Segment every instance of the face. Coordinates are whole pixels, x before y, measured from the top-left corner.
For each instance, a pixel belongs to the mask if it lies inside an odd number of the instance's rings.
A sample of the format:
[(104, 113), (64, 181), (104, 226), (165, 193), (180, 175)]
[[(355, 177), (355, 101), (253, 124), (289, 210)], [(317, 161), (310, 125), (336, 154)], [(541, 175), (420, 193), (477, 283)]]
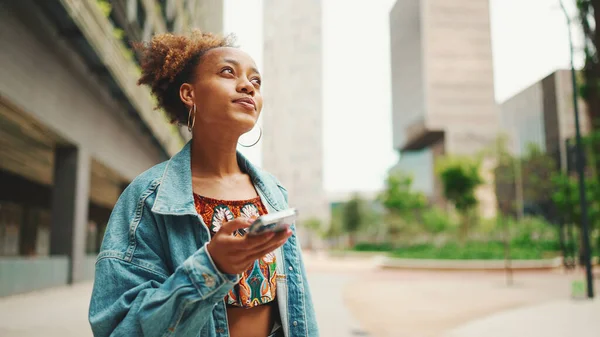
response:
[(261, 77), (253, 60), (249, 55), (239, 49), (223, 47), (210, 50), (203, 55), (196, 69), (195, 82), (183, 84), (180, 89), (180, 95), (183, 102), (189, 107), (196, 105), (195, 130), (201, 130), (205, 132), (234, 133), (238, 136), (252, 129), (259, 116), (263, 102), (260, 90), (261, 84)]

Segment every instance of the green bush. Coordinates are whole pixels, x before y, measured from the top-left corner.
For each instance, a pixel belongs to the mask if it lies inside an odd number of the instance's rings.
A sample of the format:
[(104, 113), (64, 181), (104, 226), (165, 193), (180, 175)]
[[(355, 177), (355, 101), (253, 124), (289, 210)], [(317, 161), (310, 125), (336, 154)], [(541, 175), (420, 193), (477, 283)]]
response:
[(452, 221), (444, 211), (436, 207), (430, 208), (422, 212), (421, 216), (421, 220), (423, 228), (429, 233), (436, 234), (452, 230), (458, 225)]
[[(462, 259), (466, 260), (479, 259), (488, 260), (505, 258), (505, 250), (504, 243), (499, 241), (484, 242), (482, 241), (471, 241), (464, 244), (453, 243), (448, 243), (438, 246), (431, 244), (426, 244), (410, 245), (394, 248), (392, 244), (388, 243), (377, 244), (371, 243), (359, 243), (354, 248), (355, 251), (367, 252), (390, 252), (390, 256), (402, 258), (427, 259)], [(541, 259), (560, 255), (559, 248), (555, 242), (541, 242), (534, 245), (521, 245), (511, 244), (510, 251), (510, 255), (511, 259)]]
[(357, 251), (368, 252), (387, 252), (393, 250), (393, 247), (391, 243), (374, 243), (362, 242), (357, 244), (356, 244), (353, 249), (353, 250)]
[(549, 223), (542, 218), (538, 217), (527, 217), (518, 222), (511, 221), (509, 225), (511, 229), (511, 235), (514, 242), (520, 242), (525, 244), (538, 242), (541, 241), (550, 241), (557, 240), (558, 236), (558, 228), (554, 225)]
[[(454, 243), (450, 243), (437, 247), (430, 244), (415, 245), (394, 249), (390, 256), (404, 258), (441, 259), (462, 259), (466, 260), (477, 259), (489, 260), (494, 259), (505, 259), (505, 248), (503, 242), (485, 242), (471, 241), (462, 245)], [(559, 255), (552, 250), (547, 251), (536, 247), (518, 247), (510, 246), (510, 255), (511, 259), (539, 259)]]
[(387, 225), (396, 231), (389, 231), (388, 241), (384, 243), (361, 242), (354, 247), (354, 251), (369, 252), (389, 252), (390, 256), (405, 258), (440, 259), (505, 259), (505, 253), (504, 239), (507, 227), (510, 232), (510, 258), (515, 259), (540, 259), (562, 255), (557, 226), (550, 224), (542, 218), (536, 217), (527, 217), (518, 222), (507, 218), (500, 221), (490, 219), (479, 223), (465, 242), (460, 242), (455, 235), (459, 224), (451, 218), (443, 211), (437, 208), (428, 208), (423, 210), (419, 216), (412, 221), (401, 216), (393, 218), (388, 215)]

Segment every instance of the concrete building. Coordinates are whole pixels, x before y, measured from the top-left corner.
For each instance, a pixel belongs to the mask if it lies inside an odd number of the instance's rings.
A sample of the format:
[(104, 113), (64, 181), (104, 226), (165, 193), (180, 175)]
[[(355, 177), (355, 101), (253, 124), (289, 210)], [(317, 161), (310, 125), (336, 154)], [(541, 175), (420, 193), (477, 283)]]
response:
[[(441, 186), (434, 174), (435, 159), (445, 154), (474, 154), (492, 142), (496, 136), (499, 125), (499, 116), (494, 94), (489, 5), (489, 1), (458, 0), (454, 1), (434, 0), (398, 0), (390, 13), (392, 78), (393, 136), (394, 147), (405, 157), (421, 157), (415, 161), (413, 172), (417, 176), (416, 181), (432, 181), (430, 195), (433, 201), (443, 205)], [(493, 187), (491, 181), (478, 191), (483, 214), (491, 216), (495, 213), (495, 201)], [(398, 166), (407, 169), (400, 159)]]
[(156, 111), (148, 89), (135, 85), (139, 73), (136, 56), (128, 48), (128, 42), (148, 39), (154, 33), (183, 29), (193, 25), (215, 31), (222, 30), (222, 1), (140, 0), (90, 1), (72, 0), (22, 1), (0, 1), (0, 143), (0, 296), (7, 295), (85, 280), (92, 279), (95, 257), (111, 210), (123, 188), (139, 173), (179, 151), (184, 142), (178, 128), (170, 124), (162, 111)]
[(263, 114), (263, 167), (275, 175), (288, 188), (290, 205), (299, 209), (302, 219), (316, 217), (326, 221), (328, 217), (328, 208), (323, 189), (322, 85), (322, 49), (321, 4), (320, 0), (297, 1), (287, 0), (264, 0), (264, 55), (263, 63), (265, 108)]
[[(575, 138), (575, 125), (573, 101), (573, 94), (570, 70), (559, 70), (552, 73), (501, 103), (501, 115), (502, 127), (513, 140), (511, 149), (516, 156), (525, 154), (529, 144), (534, 144), (555, 158), (557, 166), (563, 169), (567, 169), (567, 140)], [(579, 102), (581, 130), (584, 134), (590, 131), (590, 126), (585, 103), (580, 98)]]

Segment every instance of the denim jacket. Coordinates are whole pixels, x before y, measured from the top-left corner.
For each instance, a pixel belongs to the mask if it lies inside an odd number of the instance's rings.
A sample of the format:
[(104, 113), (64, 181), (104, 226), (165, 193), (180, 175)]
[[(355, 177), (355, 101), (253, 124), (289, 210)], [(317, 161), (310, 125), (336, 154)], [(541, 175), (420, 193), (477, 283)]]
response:
[[(97, 260), (94, 286), (89, 311), (89, 320), (95, 336), (148, 336), (225, 337), (229, 335), (224, 297), (238, 281), (238, 276), (222, 273), (216, 267), (206, 249), (210, 237), (208, 229), (195, 209), (191, 178), (191, 147), (189, 143), (171, 159), (150, 169), (136, 178), (121, 195), (111, 215)], [(285, 336), (302, 337), (319, 336), (310, 292), (294, 226), (292, 226), (293, 234), (281, 248), (277, 249), (277, 299)], [(271, 212), (287, 208), (287, 192), (273, 176), (259, 169), (238, 153), (238, 164), (250, 177), (265, 206)]]

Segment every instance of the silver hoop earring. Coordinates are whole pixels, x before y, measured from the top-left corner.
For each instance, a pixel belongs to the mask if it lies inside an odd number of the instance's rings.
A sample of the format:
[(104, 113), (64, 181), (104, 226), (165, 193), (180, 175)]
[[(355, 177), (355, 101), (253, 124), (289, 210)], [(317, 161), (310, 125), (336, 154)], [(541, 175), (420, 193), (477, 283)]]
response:
[(255, 146), (260, 140), (262, 136), (263, 132), (261, 127), (259, 127), (259, 136), (258, 138), (253, 144), (249, 145), (245, 145), (238, 142), (239, 145), (243, 147), (249, 148)]
[(196, 105), (194, 104), (192, 108), (190, 108), (188, 115), (187, 127), (189, 132), (192, 133), (195, 122), (196, 109)]

